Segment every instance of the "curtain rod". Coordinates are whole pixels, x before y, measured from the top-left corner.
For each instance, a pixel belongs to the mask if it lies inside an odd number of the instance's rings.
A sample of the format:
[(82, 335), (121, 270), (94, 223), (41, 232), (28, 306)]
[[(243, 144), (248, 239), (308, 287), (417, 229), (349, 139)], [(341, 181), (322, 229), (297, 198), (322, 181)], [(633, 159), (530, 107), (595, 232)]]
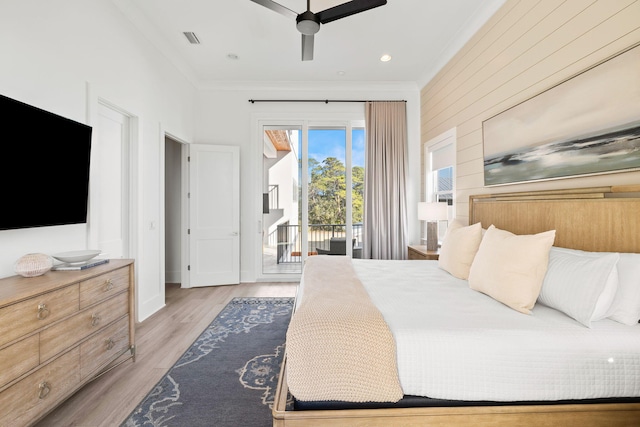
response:
[(321, 102), (327, 104), (330, 102), (343, 103), (353, 103), (376, 102), (408, 102), (405, 100), (331, 100), (327, 99), (323, 100), (265, 100), (250, 99), (248, 100), (251, 104), (258, 102), (273, 102), (271, 103), (280, 102), (290, 102), (294, 103), (301, 102), (308, 103), (317, 102)]

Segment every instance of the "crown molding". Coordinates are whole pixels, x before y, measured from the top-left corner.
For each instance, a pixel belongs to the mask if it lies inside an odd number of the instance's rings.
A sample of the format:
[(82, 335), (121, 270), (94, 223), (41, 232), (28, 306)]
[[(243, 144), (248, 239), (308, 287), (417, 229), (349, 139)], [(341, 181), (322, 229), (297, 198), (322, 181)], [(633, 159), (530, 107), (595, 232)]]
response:
[(418, 91), (419, 88), (415, 81), (345, 81), (341, 82), (329, 81), (204, 81), (199, 84), (199, 89), (206, 90), (237, 91), (252, 90), (275, 91), (291, 91), (306, 92), (332, 90), (351, 91), (374, 91), (378, 92)]

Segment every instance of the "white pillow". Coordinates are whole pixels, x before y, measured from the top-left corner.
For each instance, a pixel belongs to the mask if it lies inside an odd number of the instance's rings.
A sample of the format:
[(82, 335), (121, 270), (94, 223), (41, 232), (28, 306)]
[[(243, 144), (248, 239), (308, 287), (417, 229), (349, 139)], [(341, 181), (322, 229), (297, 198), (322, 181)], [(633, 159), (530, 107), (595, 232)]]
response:
[[(636, 253), (619, 253), (619, 260), (617, 264), (618, 280), (617, 290), (612, 303), (607, 311), (606, 317), (617, 322), (632, 326), (637, 325), (640, 320), (640, 254)], [(592, 252), (563, 248), (556, 248), (568, 253), (589, 254), (596, 256), (611, 254), (613, 252)]]
[(616, 267), (613, 268), (608, 278), (603, 291), (597, 301), (592, 317), (592, 321), (596, 321), (604, 319), (608, 317), (614, 313), (614, 305), (613, 305), (619, 284), (619, 271), (616, 262)]
[(538, 302), (561, 311), (586, 326), (591, 328), (591, 322), (603, 319), (607, 316), (618, 286), (618, 271), (616, 267), (619, 257), (617, 253), (605, 254), (567, 252), (559, 248), (552, 248), (549, 255), (549, 262), (547, 272), (543, 282)]
[(481, 224), (477, 223), (469, 226), (465, 226), (458, 220), (454, 220), (448, 227), (439, 252), (439, 267), (448, 272), (455, 277), (466, 280), (468, 278), (470, 267), (477, 252), (482, 239)]
[(529, 314), (538, 297), (547, 268), (549, 257), (549, 252), (555, 238), (555, 229), (534, 235), (516, 235), (507, 231), (498, 229), (491, 225), (485, 234), (471, 266), (468, 282), (471, 288), (486, 294), (508, 306), (523, 313)]
[(640, 321), (640, 254), (632, 253), (620, 253), (620, 259), (617, 264), (619, 281), (616, 295), (612, 304), (612, 313), (609, 318), (623, 324), (630, 325), (637, 325)]

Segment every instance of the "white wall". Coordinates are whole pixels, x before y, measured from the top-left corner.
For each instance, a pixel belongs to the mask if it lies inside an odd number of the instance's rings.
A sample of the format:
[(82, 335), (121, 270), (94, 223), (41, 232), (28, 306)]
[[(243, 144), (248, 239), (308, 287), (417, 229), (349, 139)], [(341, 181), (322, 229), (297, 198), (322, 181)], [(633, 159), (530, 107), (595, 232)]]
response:
[[(195, 89), (129, 22), (109, 0), (2, 0), (0, 15), (0, 93), (4, 95), (78, 121), (88, 123), (88, 108), (93, 109), (99, 96), (139, 118), (137, 159), (132, 172), (137, 183), (136, 220), (139, 226), (136, 241), (136, 259), (138, 318), (143, 319), (164, 305), (164, 286), (160, 259), (161, 227), (150, 228), (151, 223), (158, 225), (163, 215), (161, 209), (162, 198), (161, 162), (163, 157), (161, 129), (188, 141), (192, 140)], [(24, 254), (34, 252), (52, 253), (87, 248), (87, 230), (84, 224), (19, 230), (0, 231), (0, 277), (14, 275), (13, 263)], [(51, 177), (35, 177), (42, 180), (36, 189), (40, 191), (59, 191)], [(3, 199), (3, 209), (10, 208), (12, 201)], [(20, 142), (2, 140), (3, 144)]]
[(408, 84), (364, 85), (350, 84), (338, 85), (306, 84), (283, 85), (266, 88), (244, 86), (211, 88), (199, 91), (197, 106), (197, 126), (194, 142), (205, 144), (236, 145), (240, 147), (241, 181), (241, 282), (253, 282), (258, 276), (258, 256), (261, 250), (261, 232), (259, 225), (262, 209), (262, 134), (258, 131), (257, 119), (321, 118), (332, 119), (346, 113), (365, 109), (363, 103), (249, 103), (248, 99), (342, 99), (365, 100), (407, 100), (408, 141), (409, 145), (409, 186), (408, 190), (409, 232), (409, 243), (419, 243), (419, 224), (415, 210), (420, 197), (420, 139), (419, 131), (420, 109), (418, 88)]
[(283, 223), (289, 221), (293, 224), (297, 224), (299, 210), (294, 194), (293, 178), (297, 177), (298, 167), (298, 159), (293, 151), (285, 152), (281, 151), (277, 153), (277, 157), (272, 159), (264, 159), (263, 169), (266, 170), (267, 176), (266, 180), (263, 179), (263, 192), (268, 192), (269, 189), (264, 184), (277, 185), (278, 189), (277, 193), (278, 199), (276, 210), (272, 215), (263, 215), (263, 226), (265, 230), (264, 240), (266, 241), (271, 233), (276, 231), (278, 225)]

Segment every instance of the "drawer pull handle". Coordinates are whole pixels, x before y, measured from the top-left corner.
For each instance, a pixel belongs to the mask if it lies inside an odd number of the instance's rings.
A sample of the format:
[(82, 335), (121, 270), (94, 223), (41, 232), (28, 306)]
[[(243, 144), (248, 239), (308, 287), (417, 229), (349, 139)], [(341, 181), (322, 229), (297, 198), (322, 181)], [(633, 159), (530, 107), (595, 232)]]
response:
[(112, 279), (108, 279), (105, 283), (105, 287), (104, 291), (106, 292), (110, 291), (114, 288), (114, 284)]
[(106, 343), (107, 345), (107, 350), (111, 350), (113, 349), (115, 345), (115, 341), (111, 338), (109, 338)]
[(101, 320), (101, 318), (99, 314), (92, 314), (91, 320), (91, 324), (93, 327), (98, 326)]
[(49, 313), (49, 309), (47, 307), (45, 303), (42, 303), (38, 305), (37, 318), (40, 320), (42, 320), (48, 317)]
[(39, 399), (44, 399), (49, 393), (51, 389), (51, 388), (48, 382), (45, 381), (39, 384)]

